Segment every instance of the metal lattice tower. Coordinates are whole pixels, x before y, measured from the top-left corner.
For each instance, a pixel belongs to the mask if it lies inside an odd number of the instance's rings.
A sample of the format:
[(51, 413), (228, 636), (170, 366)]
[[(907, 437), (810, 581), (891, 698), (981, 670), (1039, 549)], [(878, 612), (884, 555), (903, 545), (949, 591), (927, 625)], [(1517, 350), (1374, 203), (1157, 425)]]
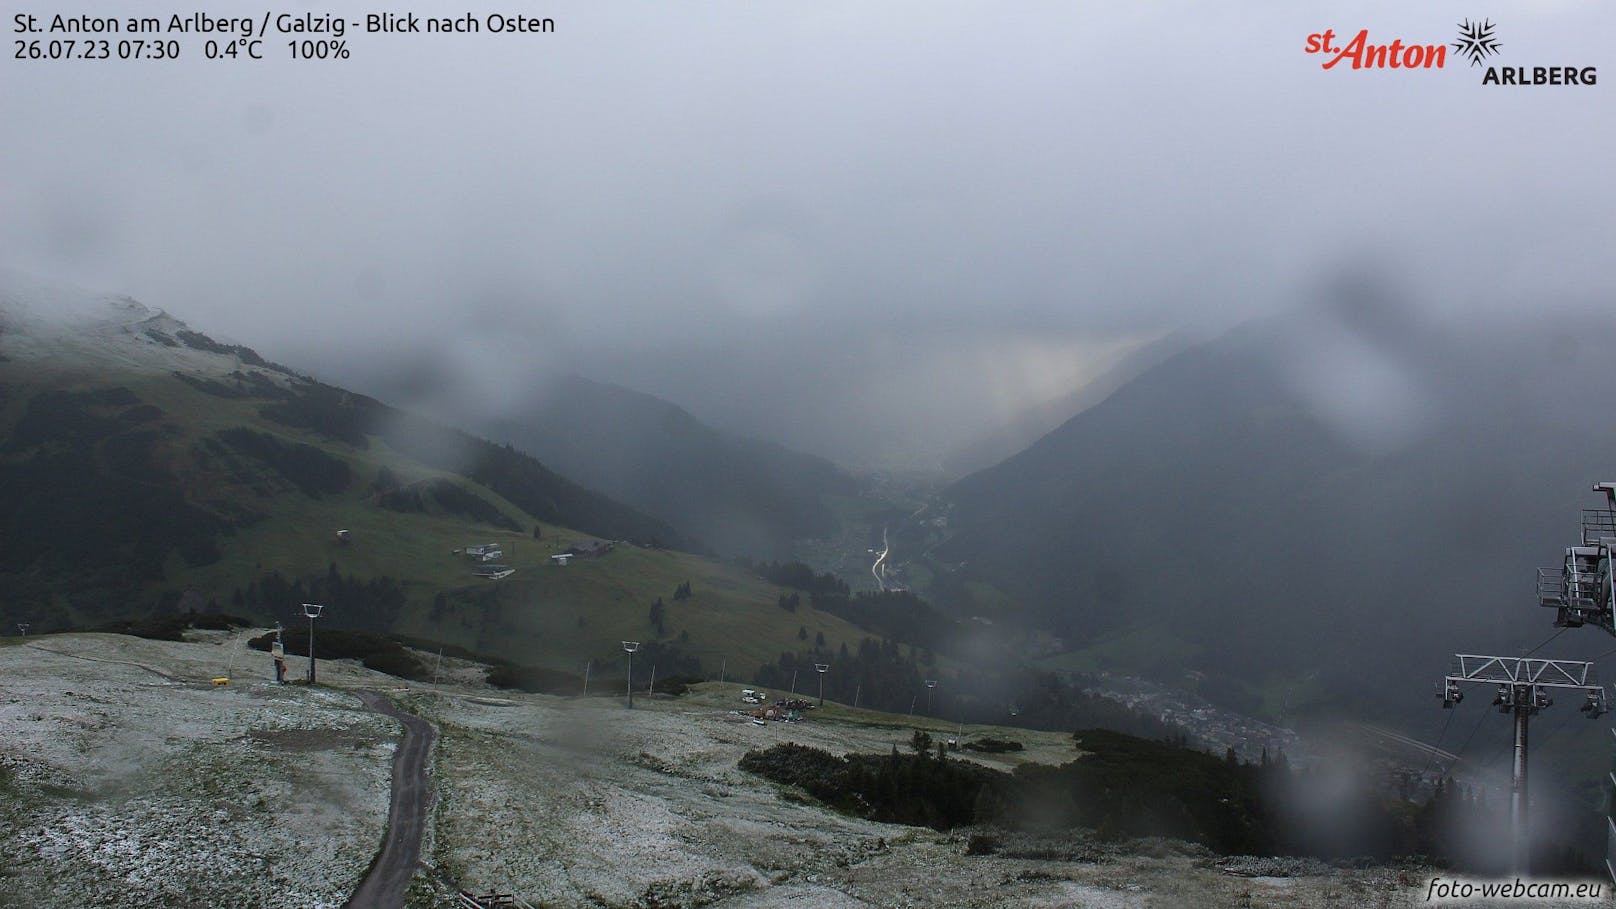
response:
[(1460, 685), (1475, 683), (1496, 684), (1497, 692), (1492, 702), (1502, 713), (1514, 716), (1514, 732), (1510, 808), (1513, 866), (1517, 874), (1527, 873), (1529, 851), (1527, 767), (1528, 726), (1530, 717), (1554, 703), (1550, 693), (1554, 689), (1579, 691), (1586, 696), (1580, 709), (1592, 720), (1607, 711), (1605, 696), (1591, 662), (1457, 654), (1451, 672), (1445, 677), (1440, 695), (1443, 708), (1452, 708), (1465, 698)]
[[(1602, 482), (1593, 485), (1593, 492), (1605, 494), (1606, 507), (1601, 509), (1583, 509), (1581, 513), (1581, 543), (1566, 548), (1561, 566), (1538, 569), (1537, 580), (1539, 605), (1556, 609), (1555, 627), (1567, 628), (1593, 625), (1616, 637), (1616, 583), (1612, 576), (1612, 556), (1616, 549), (1616, 483)], [(1616, 882), (1616, 772), (1610, 776), (1613, 787), (1607, 806), (1607, 841), (1605, 862), (1608, 875)]]
[(1616, 547), (1616, 483), (1598, 483), (1593, 491), (1606, 493), (1607, 508), (1581, 510), (1581, 545), (1566, 548), (1562, 565), (1538, 569), (1539, 605), (1557, 609), (1555, 625), (1559, 627), (1578, 627), (1590, 623), (1616, 636), (1616, 588), (1612, 570), (1612, 554)]

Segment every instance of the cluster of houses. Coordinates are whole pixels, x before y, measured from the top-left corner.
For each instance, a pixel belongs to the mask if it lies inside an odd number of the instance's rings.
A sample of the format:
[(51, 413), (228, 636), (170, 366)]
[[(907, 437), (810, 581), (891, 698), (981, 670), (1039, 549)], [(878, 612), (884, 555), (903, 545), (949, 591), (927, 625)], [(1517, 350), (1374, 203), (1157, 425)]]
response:
[[(472, 572), (474, 576), (495, 580), (507, 577), (515, 572), (514, 568), (497, 562), (504, 557), (503, 546), (497, 543), (486, 543), (467, 546), (455, 552), (477, 563)], [(586, 559), (599, 558), (613, 551), (616, 542), (599, 540), (575, 541), (566, 551), (552, 555), (548, 558), (553, 565), (564, 566), (574, 559)]]
[(514, 573), (515, 569), (509, 566), (497, 563), (504, 555), (501, 545), (496, 542), (468, 546), (458, 551), (468, 558), (478, 563), (473, 569), (474, 576), (495, 580), (501, 579)]

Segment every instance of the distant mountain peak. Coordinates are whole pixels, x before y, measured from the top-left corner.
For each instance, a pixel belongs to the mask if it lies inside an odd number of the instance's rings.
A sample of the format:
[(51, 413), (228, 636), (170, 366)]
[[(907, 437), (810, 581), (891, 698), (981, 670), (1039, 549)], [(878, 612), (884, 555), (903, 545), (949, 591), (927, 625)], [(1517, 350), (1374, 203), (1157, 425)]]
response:
[(183, 321), (126, 295), (99, 294), (66, 284), (52, 282), (12, 269), (0, 269), (0, 355), (20, 361), (50, 361), (52, 365), (69, 367), (116, 366), (147, 371), (178, 371), (222, 375), (253, 366), (290, 374), (290, 370), (266, 361), (248, 346), (221, 342), (192, 329)]
[(68, 284), (48, 281), (14, 269), (0, 269), (0, 315), (12, 329), (84, 327), (101, 324), (126, 325), (165, 315), (126, 295), (99, 294)]

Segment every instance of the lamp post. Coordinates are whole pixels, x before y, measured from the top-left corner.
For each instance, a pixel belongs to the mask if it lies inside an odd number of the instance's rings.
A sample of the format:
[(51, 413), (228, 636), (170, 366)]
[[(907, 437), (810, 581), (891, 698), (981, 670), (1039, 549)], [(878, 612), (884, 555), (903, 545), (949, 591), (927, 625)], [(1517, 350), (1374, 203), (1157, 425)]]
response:
[(927, 713), (930, 716), (932, 712), (932, 693), (937, 685), (937, 680), (929, 679), (924, 681), (928, 692)]
[(819, 676), (819, 694), (818, 707), (823, 707), (824, 701), (823, 686), (824, 676), (830, 667), (829, 664), (815, 663), (814, 667)]
[(314, 620), (320, 616), (323, 610), (324, 605), (304, 603), (302, 605), (303, 613), (309, 620), (309, 634), (308, 645), (309, 657), (308, 684), (313, 685), (316, 681), (316, 672), (314, 634)]
[(636, 641), (621, 641), (624, 650), (628, 655), (627, 707), (631, 710), (633, 705), (632, 694), (632, 667), (633, 655), (640, 646), (640, 642)]

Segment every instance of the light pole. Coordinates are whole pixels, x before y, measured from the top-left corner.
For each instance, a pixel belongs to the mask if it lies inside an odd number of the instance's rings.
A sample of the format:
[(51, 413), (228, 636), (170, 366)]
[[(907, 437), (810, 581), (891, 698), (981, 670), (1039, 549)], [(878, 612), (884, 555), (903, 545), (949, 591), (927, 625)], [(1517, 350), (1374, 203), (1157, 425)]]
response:
[(640, 646), (640, 642), (636, 641), (621, 641), (624, 650), (628, 655), (627, 707), (631, 710), (633, 705), (632, 696), (632, 667), (633, 655)]
[(304, 603), (302, 605), (303, 613), (309, 620), (308, 653), (309, 657), (308, 684), (313, 685), (316, 681), (316, 672), (314, 634), (314, 620), (320, 616), (323, 610), (324, 605)]
[(928, 716), (932, 714), (932, 693), (937, 685), (937, 680), (928, 679), (924, 681), (928, 692), (927, 712)]
[(823, 707), (824, 701), (823, 686), (824, 676), (830, 667), (829, 664), (815, 663), (814, 667), (819, 676), (819, 694), (818, 707)]

